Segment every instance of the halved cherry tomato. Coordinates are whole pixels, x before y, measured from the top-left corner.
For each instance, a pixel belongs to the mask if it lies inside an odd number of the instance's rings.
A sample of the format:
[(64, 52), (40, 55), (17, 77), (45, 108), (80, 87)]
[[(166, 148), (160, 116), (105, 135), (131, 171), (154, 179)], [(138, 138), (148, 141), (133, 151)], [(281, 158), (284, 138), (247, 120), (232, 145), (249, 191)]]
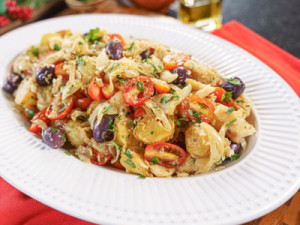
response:
[(60, 74), (62, 76), (63, 80), (68, 81), (69, 79), (69, 75), (64, 69), (63, 70), (64, 62), (57, 64), (55, 67), (54, 73), (57, 78)]
[(141, 75), (130, 80), (125, 86), (122, 92), (122, 96), (124, 101), (131, 106), (137, 106), (142, 104), (149, 99), (152, 95), (154, 91), (153, 83), (149, 77)]
[(46, 123), (47, 126), (49, 126), (50, 122), (50, 120), (46, 117), (45, 112), (46, 114), (46, 109), (40, 111), (35, 114), (31, 121), (32, 123), (31, 127), (29, 129), (32, 133), (36, 133), (36, 134), (41, 132), (43, 130), (38, 126), (39, 125), (35, 123), (35, 121), (40, 120), (41, 120)]
[(136, 110), (135, 110), (133, 115), (134, 119), (140, 118), (141, 117), (145, 115), (146, 113), (145, 109), (143, 107), (139, 106), (138, 106)]
[(167, 168), (173, 168), (181, 166), (185, 161), (186, 157), (186, 153), (185, 150), (176, 145), (168, 143), (153, 143), (155, 144), (148, 145), (146, 146), (144, 155), (144, 159), (150, 162), (150, 164), (157, 164), (163, 166)]
[(208, 99), (200, 97), (196, 95), (191, 95), (182, 101), (181, 106), (182, 111), (194, 122), (197, 123), (203, 122), (210, 123), (214, 116), (214, 110), (215, 110), (214, 106)]
[(108, 84), (104, 83), (104, 86), (102, 88), (102, 92), (105, 98), (109, 99), (114, 96), (114, 95), (116, 92), (116, 90), (115, 89), (111, 89), (111, 86)]
[(47, 109), (46, 112), (46, 116), (51, 120), (59, 120), (65, 118), (70, 113), (73, 108), (75, 101), (75, 97), (72, 95), (62, 101), (62, 96), (60, 95), (56, 95), (50, 105)]
[(92, 153), (94, 154), (90, 157), (90, 161), (93, 165), (94, 164), (98, 166), (102, 166), (106, 164), (110, 159), (111, 161), (112, 156), (113, 155), (109, 153), (107, 154), (100, 153), (100, 152), (92, 148)]
[(223, 88), (219, 87), (216, 87), (214, 92), (211, 93), (217, 97), (216, 99), (216, 103), (217, 102), (224, 105), (229, 107), (234, 106), (234, 102), (230, 96), (229, 92), (226, 92)]
[(161, 94), (164, 93), (169, 93), (169, 92), (171, 89), (170, 85), (166, 82), (162, 80), (156, 79), (151, 79), (153, 83), (155, 90), (156, 88), (157, 93)]
[(77, 99), (75, 103), (75, 106), (78, 107), (83, 110), (86, 110), (87, 108), (91, 103), (92, 101), (93, 103), (93, 99), (89, 98), (79, 98), (81, 99)]
[(109, 36), (109, 40), (111, 40), (115, 39), (115, 38), (119, 40), (124, 47), (125, 43), (123, 37), (121, 35), (114, 33), (115, 34), (110, 34)]
[(172, 54), (166, 55), (163, 59), (163, 63), (165, 68), (169, 70), (172, 70), (183, 65), (186, 61), (190, 59), (190, 56), (187, 55), (182, 53), (174, 53)]
[(104, 99), (104, 97), (102, 91), (102, 87), (100, 87), (97, 85), (96, 78), (94, 78), (90, 83), (88, 87), (88, 95), (94, 100), (100, 101), (100, 100)]
[(117, 161), (116, 162), (111, 164), (112, 166), (116, 168), (121, 170), (125, 170), (124, 166), (121, 164), (119, 160)]

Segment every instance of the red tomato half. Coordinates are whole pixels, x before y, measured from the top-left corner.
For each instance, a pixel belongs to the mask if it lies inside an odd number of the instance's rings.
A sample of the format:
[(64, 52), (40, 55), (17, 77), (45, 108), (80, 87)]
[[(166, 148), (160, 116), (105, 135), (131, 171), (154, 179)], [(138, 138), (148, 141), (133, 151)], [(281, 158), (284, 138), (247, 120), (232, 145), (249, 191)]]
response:
[(214, 116), (214, 110), (215, 110), (214, 106), (208, 99), (200, 97), (196, 95), (191, 95), (182, 101), (181, 106), (182, 111), (194, 122), (197, 123), (203, 122), (210, 123)]
[(109, 99), (114, 96), (115, 92), (116, 93), (115, 89), (111, 89), (111, 86), (108, 84), (104, 83), (104, 85), (102, 89), (102, 92), (105, 98)]
[(32, 133), (36, 133), (36, 134), (41, 132), (43, 130), (38, 126), (39, 125), (35, 123), (35, 121), (40, 120), (41, 120), (46, 123), (47, 127), (48, 125), (49, 127), (50, 121), (45, 114), (46, 113), (46, 109), (40, 111), (35, 114), (31, 121), (32, 123), (31, 127), (29, 129)]
[(170, 93), (169, 92), (171, 89), (170, 85), (165, 82), (166, 81), (155, 79), (151, 79), (153, 83), (154, 87), (156, 90), (158, 94), (166, 93)]
[(163, 166), (167, 168), (173, 168), (181, 166), (185, 161), (186, 157), (186, 153), (185, 150), (176, 145), (168, 143), (153, 143), (155, 144), (148, 145), (146, 146), (144, 155), (144, 159), (150, 162), (150, 164), (157, 164)]
[[(229, 107), (234, 106), (234, 102), (231, 97), (227, 97), (230, 96), (230, 93), (228, 96), (228, 94), (224, 89), (220, 87), (216, 87), (214, 92), (212, 94), (216, 96), (216, 102), (217, 102), (224, 105)], [(226, 95), (227, 93), (227, 96)]]
[(68, 98), (63, 101), (61, 95), (56, 95), (55, 97), (46, 111), (46, 116), (51, 120), (59, 120), (65, 118), (70, 113), (73, 108), (75, 102), (75, 98), (73, 95), (68, 97)]
[(98, 151), (92, 148), (92, 153), (94, 154), (90, 157), (90, 161), (93, 165), (94, 164), (98, 166), (104, 166), (110, 159), (111, 161), (112, 155), (110, 153), (106, 154), (101, 153)]
[(163, 63), (165, 68), (169, 70), (172, 70), (183, 65), (186, 61), (190, 59), (190, 57), (189, 56), (182, 53), (172, 53), (174, 54), (166, 55), (163, 59)]
[(64, 64), (63, 62), (58, 64), (55, 66), (55, 68), (54, 73), (57, 78), (60, 74), (62, 76), (63, 80), (68, 81), (69, 79), (69, 75), (63, 68)]
[(93, 99), (89, 98), (79, 98), (81, 99), (77, 99), (75, 103), (75, 106), (78, 107), (83, 110), (87, 110), (87, 108), (91, 103), (92, 101), (93, 103)]
[(102, 92), (102, 88), (97, 85), (96, 78), (94, 78), (90, 83), (88, 87), (88, 95), (94, 100), (100, 101), (100, 100), (104, 99), (103, 93)]
[(122, 92), (122, 95), (123, 99), (128, 105), (133, 106), (137, 106), (142, 104), (149, 99), (152, 95), (154, 91), (153, 83), (149, 77), (145, 76), (142, 75), (134, 78), (129, 81), (125, 86)]
[(116, 34), (110, 34), (109, 36), (109, 40), (111, 40), (115, 39), (115, 38), (119, 40), (124, 47), (125, 43), (123, 37), (121, 35), (114, 33)]
[(134, 119), (140, 118), (141, 117), (145, 115), (146, 113), (146, 112), (143, 107), (139, 106), (139, 108), (138, 106), (136, 110), (135, 110), (133, 115)]
[(119, 160), (117, 161), (116, 162), (111, 164), (112, 166), (116, 168), (121, 170), (125, 170), (124, 166), (121, 164)]

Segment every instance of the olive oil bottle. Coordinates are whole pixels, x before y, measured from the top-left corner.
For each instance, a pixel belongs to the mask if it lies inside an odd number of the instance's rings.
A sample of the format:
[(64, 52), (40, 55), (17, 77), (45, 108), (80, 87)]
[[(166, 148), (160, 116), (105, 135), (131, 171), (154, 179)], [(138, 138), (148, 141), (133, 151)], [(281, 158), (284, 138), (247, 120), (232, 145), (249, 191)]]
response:
[(216, 29), (221, 27), (222, 23), (222, 0), (180, 0), (179, 18), (180, 18), (182, 22), (193, 25), (206, 31), (212, 31)]

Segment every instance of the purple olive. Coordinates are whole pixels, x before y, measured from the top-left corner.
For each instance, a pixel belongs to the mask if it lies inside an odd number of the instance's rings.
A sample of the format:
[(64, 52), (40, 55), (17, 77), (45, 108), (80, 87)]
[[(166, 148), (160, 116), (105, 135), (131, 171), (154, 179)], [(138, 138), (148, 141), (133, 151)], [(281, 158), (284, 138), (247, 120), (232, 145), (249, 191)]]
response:
[(151, 55), (149, 50), (148, 49), (140, 53), (140, 55), (143, 61), (144, 60), (146, 59)]
[(172, 72), (174, 74), (178, 74), (178, 75), (177, 79), (173, 82), (174, 84), (179, 85), (177, 84), (185, 85), (185, 82), (186, 78), (190, 78), (191, 72), (191, 71), (186, 69), (183, 67), (177, 67), (179, 68), (175, 68)]
[(12, 94), (17, 88), (22, 79), (20, 75), (16, 73), (12, 73), (11, 75), (4, 80), (3, 89), (5, 91), (8, 93)]
[(65, 134), (63, 130), (59, 128), (47, 127), (47, 128), (43, 130), (42, 134), (43, 140), (46, 144), (52, 148), (57, 148), (61, 147), (65, 144), (66, 140), (66, 138)]
[(239, 154), (241, 150), (242, 146), (241, 148), (241, 144), (237, 144), (232, 142), (230, 145), (230, 147), (234, 152), (234, 154)]
[(110, 115), (104, 115), (98, 125), (95, 123), (93, 131), (93, 136), (95, 140), (99, 143), (112, 140), (114, 136), (113, 128), (114, 124), (114, 116)]
[(37, 72), (36, 77), (36, 82), (41, 86), (46, 86), (51, 84), (53, 79), (55, 78), (54, 70), (54, 66), (45, 66)]
[(123, 47), (122, 43), (118, 40), (116, 39), (112, 39), (114, 40), (110, 40), (106, 46), (105, 50), (109, 57), (109, 59), (115, 60), (119, 60), (119, 59), (123, 58)]
[(222, 84), (219, 86), (224, 89), (228, 92), (232, 92), (232, 97), (233, 99), (237, 99), (244, 91), (245, 89), (245, 85), (240, 78), (236, 77), (232, 78), (229, 78)]

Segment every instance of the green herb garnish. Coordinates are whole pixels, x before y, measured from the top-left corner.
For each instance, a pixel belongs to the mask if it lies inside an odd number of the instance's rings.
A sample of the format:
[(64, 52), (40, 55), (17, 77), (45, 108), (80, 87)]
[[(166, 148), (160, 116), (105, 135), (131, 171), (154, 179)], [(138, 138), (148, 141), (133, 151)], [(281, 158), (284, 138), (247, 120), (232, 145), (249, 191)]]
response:
[(135, 43), (136, 42), (132, 42), (130, 46), (127, 50), (129, 53), (131, 51)]
[(85, 36), (87, 39), (89, 41), (93, 43), (94, 43), (99, 40), (100, 40), (100, 38), (98, 34), (99, 34), (100, 30), (98, 27), (94, 29), (92, 29), (88, 32), (90, 33), (87, 33)]
[(140, 174), (138, 177), (140, 179), (145, 179), (146, 177), (145, 176)]
[(124, 162), (133, 168), (136, 168), (136, 165), (129, 159), (125, 160)]
[(110, 104), (107, 108), (105, 106), (103, 113), (104, 115), (108, 113), (108, 112), (112, 107), (114, 105)]
[(229, 107), (229, 108), (226, 112), (227, 115), (233, 112), (234, 111), (235, 111), (234, 107)]
[(228, 82), (235, 85), (241, 85), (240, 80), (238, 79), (232, 78), (227, 79)]
[(118, 62), (116, 63), (114, 63), (111, 68), (110, 71), (110, 73), (117, 67), (122, 63)]
[(125, 82), (125, 80), (120, 77), (122, 76), (118, 75), (116, 76), (121, 84), (124, 84)]
[(26, 108), (25, 111), (27, 114), (29, 119), (32, 119), (34, 116), (36, 112), (35, 109), (32, 109)]
[(70, 156), (71, 156), (71, 153), (68, 151), (64, 151), (64, 153)]
[(231, 125), (237, 121), (237, 119), (234, 120), (230, 122), (225, 125), (227, 127)]
[(227, 92), (223, 94), (220, 100), (222, 102), (226, 102), (227, 104), (231, 102), (232, 92)]
[(240, 154), (235, 154), (231, 156), (230, 159), (232, 160), (236, 160), (240, 158)]
[(79, 54), (77, 54), (77, 64), (84, 65), (86, 65), (86, 61), (83, 60), (81, 55)]
[(127, 150), (123, 153), (130, 159), (132, 159), (131, 151), (129, 150)]
[(151, 157), (150, 164), (153, 165), (154, 165), (160, 162), (160, 161), (157, 157), (153, 157), (152, 159)]
[(138, 81), (137, 84), (137, 89), (141, 91), (142, 92), (144, 92), (144, 86), (143, 88), (144, 83), (142, 81)]
[(57, 44), (54, 44), (54, 46), (53, 50), (58, 51), (61, 49)]
[(113, 143), (118, 150), (121, 150), (123, 146), (114, 141), (113, 142)]
[(172, 98), (174, 98), (178, 100), (179, 100), (179, 96), (177, 95), (171, 95), (173, 96), (167, 95), (165, 95), (161, 98), (160, 103), (165, 104), (169, 102)]

